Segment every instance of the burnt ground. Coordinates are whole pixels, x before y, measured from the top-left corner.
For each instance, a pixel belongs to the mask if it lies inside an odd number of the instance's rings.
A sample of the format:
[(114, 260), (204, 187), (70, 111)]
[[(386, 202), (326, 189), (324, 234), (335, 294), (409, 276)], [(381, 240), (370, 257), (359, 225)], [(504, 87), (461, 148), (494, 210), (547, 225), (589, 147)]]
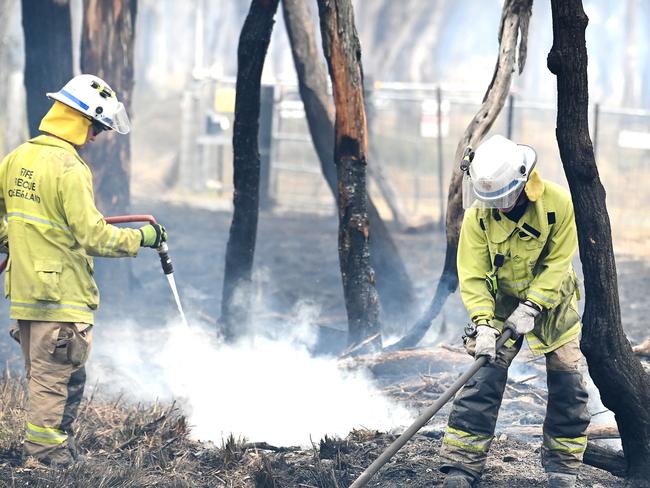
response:
[[(118, 412), (89, 418), (96, 408), (87, 408), (79, 423), (81, 429), (93, 429), (112, 439), (103, 444), (89, 437), (81, 443), (91, 462), (62, 475), (40, 467), (24, 469), (15, 467), (19, 433), (8, 428), (8, 407), (4, 402), (0, 430), (4, 454), (0, 455), (0, 486), (84, 486), (301, 486), (324, 487), (347, 486), (395, 436), (356, 430), (347, 439), (330, 441), (322, 449), (317, 438), (313, 449), (276, 452), (232, 441), (228, 446), (208, 446), (189, 440), (180, 410), (167, 431), (148, 436), (161, 412), (138, 406), (145, 413), (129, 415), (132, 405), (114, 405)], [(318, 323), (325, 326), (320, 349), (332, 352), (343, 347), (345, 320), (336, 250), (337, 223), (334, 216), (263, 213), (260, 217), (256, 263), (256, 313), (268, 323), (284, 321), (297, 301), (306, 300), (321, 307)], [(231, 213), (169, 202), (135, 202), (133, 213), (153, 213), (170, 231), (170, 252), (176, 271), (176, 278), (189, 319), (213, 324), (216, 332), (221, 294), (223, 262)], [(538, 425), (544, 417), (544, 377), (537, 377), (540, 365), (520, 358), (504, 403), (504, 409), (482, 487), (513, 486), (532, 487), (545, 485), (539, 458), (539, 437), (517, 433), (513, 425)], [(115, 290), (110, 281), (111, 263), (98, 264), (98, 281), (103, 294), (102, 308), (96, 319), (96, 328), (120, 318), (131, 318), (147, 329), (157, 328), (177, 312), (154, 252), (145, 249), (132, 265), (134, 279), (131, 290)], [(435, 486), (441, 482), (436, 454), (448, 408), (435, 418), (427, 435), (419, 435), (396, 456), (370, 486), (401, 487)], [(618, 254), (619, 281), (624, 325), (632, 342), (639, 342), (649, 336), (645, 322), (650, 265), (643, 255)], [(431, 293), (442, 262), (444, 244), (442, 235), (426, 229), (394, 234), (424, 307)], [(376, 372), (378, 384), (399, 400), (420, 408), (436, 397), (467, 363), (457, 361), (454, 366), (425, 375), (418, 371), (398, 377)], [(457, 295), (451, 299), (427, 340), (435, 340), (441, 328), (441, 341), (457, 346), (466, 315)], [(586, 465), (581, 472), (579, 486), (621, 486), (614, 476)], [(20, 371), (19, 349), (3, 334), (0, 340), (0, 357), (13, 369)], [(405, 328), (406, 323), (385, 324), (394, 334)], [(16, 426), (23, 399), (18, 399), (12, 423)], [(97, 411), (113, 406), (112, 402), (104, 399)], [(2, 301), (0, 315), (8, 317), (7, 303)], [(124, 446), (133, 436), (134, 429), (139, 429), (137, 439)], [(141, 423), (129, 431), (132, 422)], [(84, 482), (89, 479), (97, 480), (90, 485)], [(519, 384), (532, 375), (535, 379)]]
[[(263, 443), (250, 443), (243, 439), (226, 438), (219, 446), (193, 441), (188, 436), (189, 429), (181, 411), (173, 405), (154, 404), (146, 407), (117, 400), (109, 402), (88, 398), (81, 405), (77, 431), (79, 446), (85, 457), (82, 462), (68, 469), (56, 469), (31, 461), (20, 464), (21, 427), (24, 423), (24, 387), (18, 379), (4, 377), (0, 382), (0, 391), (3, 408), (0, 417), (0, 487), (22, 487), (45, 488), (65, 487), (122, 488), (248, 487), (263, 488), (335, 488), (347, 486), (395, 439), (397, 435), (363, 430), (354, 430), (344, 439), (325, 438), (315, 442), (310, 449), (273, 446)], [(367, 486), (388, 488), (438, 486), (442, 481), (437, 454), (442, 434), (437, 430), (430, 430), (415, 436)], [(494, 442), (485, 475), (478, 487), (521, 487), (528, 488), (545, 486), (539, 459), (539, 447), (501, 434)], [(585, 465), (579, 475), (579, 488), (623, 486), (621, 482), (609, 474)]]

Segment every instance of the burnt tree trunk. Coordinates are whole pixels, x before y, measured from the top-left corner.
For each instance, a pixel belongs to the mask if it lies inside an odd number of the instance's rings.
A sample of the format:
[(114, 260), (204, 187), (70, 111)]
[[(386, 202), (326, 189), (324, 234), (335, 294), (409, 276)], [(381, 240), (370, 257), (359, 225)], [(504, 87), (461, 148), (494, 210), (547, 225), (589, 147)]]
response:
[(605, 191), (599, 177), (588, 129), (587, 53), (585, 39), (585, 32), (588, 20), (580, 0), (551, 0), (554, 38), (547, 62), (549, 70), (557, 76), (558, 106), (556, 135), (562, 161), (570, 188), (575, 211), (586, 298), (581, 346), (587, 360), (590, 374), (600, 392), (603, 404), (615, 413), (628, 466), (628, 478), (633, 486), (650, 486), (650, 377), (635, 356), (622, 328), (615, 261), (612, 245), (610, 222), (606, 206)]
[[(484, 97), (482, 105), (467, 127), (457, 146), (454, 162), (459, 163), (466, 147), (478, 145), (490, 129), (503, 107), (508, 96), (513, 72), (518, 64), (519, 75), (523, 72), (526, 56), (528, 29), (533, 0), (506, 0), (503, 6), (498, 38), (499, 44), (499, 53), (493, 77)], [(403, 338), (391, 347), (392, 350), (415, 346), (422, 339), (441, 310), (448, 297), (458, 288), (457, 263), (456, 263), (460, 230), (464, 214), (462, 203), (462, 174), (459, 167), (455, 167), (449, 187), (446, 220), (446, 236), (447, 244), (444, 265), (433, 299), (424, 314)]]
[(251, 283), (257, 228), (259, 206), (260, 160), (258, 145), (261, 81), (262, 71), (269, 44), (279, 0), (252, 0), (251, 5), (239, 38), (235, 112), (233, 135), (234, 167), (234, 208), (226, 254), (221, 310), (221, 319), (226, 339), (231, 340), (245, 333), (250, 324), (252, 300)]
[[(116, 93), (118, 98), (125, 106), (127, 113), (131, 116), (131, 102), (134, 80), (133, 56), (134, 48), (137, 0), (131, 0), (108, 2), (101, 0), (86, 0), (84, 4), (80, 62), (82, 72), (95, 75), (105, 80)], [(98, 208), (105, 214), (122, 214), (128, 211), (130, 200), (129, 184), (130, 178), (130, 137), (110, 131), (99, 136), (97, 143), (89, 145), (82, 153), (92, 167)]]
[[(283, 12), (298, 78), (300, 94), (304, 105), (308, 125), (314, 146), (320, 162), (323, 176), (338, 203), (337, 175), (332, 142), (334, 138), (334, 108), (328, 93), (326, 70), (318, 50), (314, 26), (308, 5), (304, 0), (282, 0)], [(370, 196), (368, 196), (368, 214), (372, 237), (370, 241), (370, 263), (377, 275), (377, 289), (381, 301), (384, 318), (403, 319), (411, 315), (414, 304), (414, 295), (413, 286), (397, 248), (386, 225), (379, 214)]]
[(366, 170), (368, 145), (363, 90), (363, 80), (360, 45), (354, 23), (353, 7), (350, 0), (318, 0), (323, 47), (333, 87), (333, 95), (336, 112), (335, 123), (335, 141), (334, 159), (337, 169), (339, 220), (339, 256), (349, 328), (349, 345), (362, 344), (380, 345), (379, 301), (375, 285), (375, 274), (369, 262), (368, 240), (370, 231), (368, 218), (366, 186)]
[(46, 92), (56, 92), (73, 77), (71, 24), (68, 0), (22, 0), (22, 20), (25, 42), (25, 56), (24, 83), (26, 91), (28, 124), (30, 136), (39, 135), (38, 127), (42, 118), (53, 104), (46, 96)]
[[(85, 0), (84, 7), (80, 59), (81, 73), (93, 74), (101, 78), (109, 84), (125, 107), (129, 116), (132, 116), (131, 107), (133, 84), (133, 59), (137, 5), (137, 0), (126, 0), (111, 2), (100, 0)], [(80, 153), (92, 169), (96, 202), (99, 210), (105, 215), (120, 215), (128, 213), (130, 205), (130, 171), (131, 165), (130, 136), (119, 134), (114, 131), (108, 131), (101, 134), (95, 143), (87, 145)], [(110, 282), (111, 286), (103, 287), (103, 293), (108, 299), (109, 304), (123, 299), (128, 292), (131, 284), (131, 263), (127, 260), (97, 260), (95, 271), (97, 281), (101, 284)]]

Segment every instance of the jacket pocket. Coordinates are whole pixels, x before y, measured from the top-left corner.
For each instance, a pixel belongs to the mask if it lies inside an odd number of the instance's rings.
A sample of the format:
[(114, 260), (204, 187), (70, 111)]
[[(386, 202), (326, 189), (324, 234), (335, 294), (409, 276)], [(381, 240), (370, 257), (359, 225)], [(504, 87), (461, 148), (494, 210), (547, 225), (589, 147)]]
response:
[(60, 277), (62, 270), (62, 264), (60, 261), (46, 260), (37, 260), (34, 264), (34, 268), (36, 272), (37, 276), (36, 282), (34, 286), (34, 291), (33, 298), (37, 300), (57, 302), (61, 300)]

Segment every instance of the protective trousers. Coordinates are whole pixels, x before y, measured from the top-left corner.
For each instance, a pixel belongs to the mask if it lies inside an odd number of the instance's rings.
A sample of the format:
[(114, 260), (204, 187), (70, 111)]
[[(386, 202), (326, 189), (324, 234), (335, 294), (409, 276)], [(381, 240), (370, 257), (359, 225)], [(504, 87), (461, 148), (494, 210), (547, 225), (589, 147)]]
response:
[(70, 323), (25, 321), (18, 321), (20, 342), (24, 357), (29, 394), (27, 412), (25, 439), (23, 447), (24, 456), (33, 456), (45, 463), (70, 464), (77, 456), (73, 434), (72, 425), (76, 418), (86, 380), (85, 363), (89, 354), (92, 340), (91, 325)]
[[(512, 346), (500, 349), (495, 362), (481, 368), (466, 384), (455, 398), (441, 449), (442, 466), (440, 471), (447, 472), (452, 468), (461, 469), (478, 479), (483, 471), (490, 446), (493, 439), (498, 413), (506, 385), (508, 367), (521, 348), (522, 338)], [(580, 466), (587, 443), (586, 432), (590, 419), (587, 409), (588, 395), (577, 364), (582, 356), (579, 347), (579, 338), (572, 341), (546, 354), (548, 402), (543, 430), (542, 463), (546, 471), (576, 474)]]

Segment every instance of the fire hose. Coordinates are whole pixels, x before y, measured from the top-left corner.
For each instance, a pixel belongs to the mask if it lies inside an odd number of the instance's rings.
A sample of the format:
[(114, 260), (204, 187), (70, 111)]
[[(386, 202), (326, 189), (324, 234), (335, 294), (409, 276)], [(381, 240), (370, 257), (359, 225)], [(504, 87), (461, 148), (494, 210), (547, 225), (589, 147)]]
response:
[[(355, 480), (348, 488), (360, 488), (366, 485), (370, 480), (390, 459), (399, 450), (454, 396), (467, 381), (477, 373), (479, 369), (487, 364), (488, 360), (488, 356), (481, 356), (474, 361), (471, 367), (456, 380), (433, 404), (426, 408), (422, 414)], [(513, 332), (507, 328), (500, 336), (496, 344), (496, 351), (500, 350), (507, 340), (511, 338)]]
[[(127, 215), (123, 216), (106, 217), (105, 220), (108, 224), (133, 223), (143, 223), (147, 222), (153, 225), (157, 224), (156, 219), (151, 215)], [(157, 249), (160, 259), (162, 268), (165, 275), (173, 274), (173, 266), (168, 254), (168, 247), (166, 242), (162, 242), (160, 246)]]

